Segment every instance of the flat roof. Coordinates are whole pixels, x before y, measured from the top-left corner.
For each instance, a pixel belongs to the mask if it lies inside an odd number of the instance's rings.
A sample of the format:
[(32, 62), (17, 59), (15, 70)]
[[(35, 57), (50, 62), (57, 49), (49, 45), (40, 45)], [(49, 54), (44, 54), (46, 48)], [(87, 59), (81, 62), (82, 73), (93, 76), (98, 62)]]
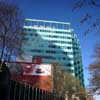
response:
[(27, 18), (24, 20), (29, 21), (31, 21), (36, 22), (34, 21), (41, 22), (52, 23), (59, 24), (70, 25), (70, 23), (65, 22), (53, 21), (44, 20), (32, 19)]

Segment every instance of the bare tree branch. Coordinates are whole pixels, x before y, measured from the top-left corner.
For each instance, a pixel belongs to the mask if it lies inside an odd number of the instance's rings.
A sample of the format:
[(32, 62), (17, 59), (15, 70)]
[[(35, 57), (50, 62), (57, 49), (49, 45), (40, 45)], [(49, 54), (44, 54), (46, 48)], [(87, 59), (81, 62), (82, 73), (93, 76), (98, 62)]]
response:
[(100, 7), (100, 4), (97, 3), (96, 0), (91, 0), (92, 5), (99, 7)]
[(0, 1), (0, 41), (1, 57), (1, 61), (4, 60), (8, 60), (9, 57), (10, 59), (12, 55), (16, 56), (19, 55), (20, 52), (22, 52), (21, 47), (23, 43), (23, 39), (25, 34), (24, 33), (23, 25), (24, 19), (21, 15), (19, 8), (15, 5), (8, 3)]
[(91, 92), (96, 93), (97, 91), (99, 95), (100, 93), (100, 44), (97, 44), (95, 50), (94, 56), (92, 57), (95, 57), (95, 61), (91, 64), (90, 63), (89, 70), (91, 74), (90, 83), (91, 88), (90, 86), (90, 88)]

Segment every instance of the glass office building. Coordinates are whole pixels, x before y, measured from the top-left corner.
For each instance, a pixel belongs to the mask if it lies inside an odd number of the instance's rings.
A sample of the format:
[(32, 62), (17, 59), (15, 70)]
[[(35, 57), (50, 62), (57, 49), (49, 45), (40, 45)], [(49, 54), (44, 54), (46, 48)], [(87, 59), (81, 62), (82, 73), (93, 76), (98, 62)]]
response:
[(42, 62), (45, 63), (51, 64), (55, 62), (59, 63), (60, 64), (64, 67), (64, 69), (70, 72), (74, 75), (78, 77), (80, 80), (82, 85), (84, 86), (83, 72), (82, 63), (82, 59), (81, 54), (79, 41), (77, 37), (74, 33), (73, 29), (70, 28), (70, 23), (61, 22), (51, 21), (43, 20), (29, 19), (25, 19), (24, 29), (27, 34), (24, 40), (26, 40), (25, 46), (23, 47), (25, 55), (32, 56), (33, 58), (36, 57), (40, 57), (42, 58)]

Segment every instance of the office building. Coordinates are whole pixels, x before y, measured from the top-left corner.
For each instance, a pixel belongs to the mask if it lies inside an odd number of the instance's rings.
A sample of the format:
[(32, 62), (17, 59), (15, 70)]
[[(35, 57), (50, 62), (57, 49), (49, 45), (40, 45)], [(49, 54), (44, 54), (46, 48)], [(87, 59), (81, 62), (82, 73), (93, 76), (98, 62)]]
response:
[(51, 64), (55, 62), (61, 64), (64, 68), (65, 70), (70, 72), (74, 75), (78, 77), (80, 80), (82, 85), (84, 86), (83, 72), (82, 59), (81, 53), (79, 40), (75, 34), (73, 29), (71, 29), (70, 24), (70, 23), (63, 22), (51, 21), (43, 20), (29, 19), (25, 19), (25, 21), (24, 28), (27, 35), (25, 35), (27, 36), (23, 39), (26, 40), (25, 46), (23, 48), (25, 55), (32, 56), (33, 58), (36, 57), (41, 57), (42, 59), (42, 63), (44, 63)]

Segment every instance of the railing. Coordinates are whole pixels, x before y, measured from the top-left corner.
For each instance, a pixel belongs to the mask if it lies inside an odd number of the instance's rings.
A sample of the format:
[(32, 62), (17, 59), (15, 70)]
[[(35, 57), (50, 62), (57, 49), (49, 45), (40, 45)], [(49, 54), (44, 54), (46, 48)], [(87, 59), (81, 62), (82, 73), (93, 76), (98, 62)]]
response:
[(13, 80), (11, 81), (10, 90), (10, 100), (65, 100), (65, 98), (61, 96), (59, 96), (55, 94), (41, 89), (33, 87), (27, 84), (23, 84)]

